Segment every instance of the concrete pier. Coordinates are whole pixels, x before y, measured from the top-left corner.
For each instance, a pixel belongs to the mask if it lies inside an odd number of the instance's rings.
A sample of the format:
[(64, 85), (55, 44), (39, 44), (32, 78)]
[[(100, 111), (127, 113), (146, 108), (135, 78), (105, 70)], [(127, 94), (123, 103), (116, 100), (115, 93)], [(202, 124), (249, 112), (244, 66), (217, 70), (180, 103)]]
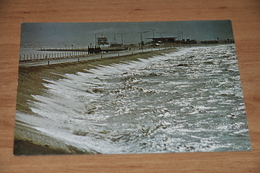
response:
[(72, 62), (87, 61), (96, 59), (100, 59), (116, 57), (123, 56), (131, 55), (141, 53), (143, 53), (155, 51), (167, 49), (171, 49), (174, 47), (166, 47), (162, 48), (153, 48), (143, 49), (120, 51), (111, 52), (107, 53), (91, 54), (84, 52), (81, 54), (76, 52), (73, 54), (65, 54), (69, 52), (65, 52), (50, 54), (42, 55), (44, 54), (34, 55), (20, 55), (20, 61), (19, 66), (38, 66), (55, 64)]

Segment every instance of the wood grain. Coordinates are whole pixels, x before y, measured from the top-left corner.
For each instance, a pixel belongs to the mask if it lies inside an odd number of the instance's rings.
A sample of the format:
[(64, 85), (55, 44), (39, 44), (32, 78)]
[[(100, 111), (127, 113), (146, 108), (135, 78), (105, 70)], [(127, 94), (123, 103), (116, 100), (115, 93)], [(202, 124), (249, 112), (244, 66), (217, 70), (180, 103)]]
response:
[[(39, 172), (134, 172), (203, 172), (207, 173), (212, 172), (231, 172), (242, 173), (253, 172), (255, 173), (260, 172), (260, 105), (260, 94), (259, 90), (260, 82), (260, 12), (260, 0), (254, 0), (184, 0), (180, 1), (174, 0), (112, 0), (108, 1), (102, 0), (95, 1), (85, 0), (69, 1), (71, 0), (18, 0), (20, 1), (1, 0), (0, 3), (0, 172), (7, 172), (11, 173), (18, 172), (34, 173)], [(194, 20), (221, 20), (230, 18), (233, 22), (233, 27), (236, 43), (246, 107), (252, 146), (253, 150), (249, 152), (228, 152), (194, 153), (144, 154), (112, 155), (98, 155), (50, 156), (36, 156), (16, 157), (12, 156), (15, 111), (18, 67), (20, 32), (20, 26), (21, 22), (118, 22), (141, 21), (171, 21)]]

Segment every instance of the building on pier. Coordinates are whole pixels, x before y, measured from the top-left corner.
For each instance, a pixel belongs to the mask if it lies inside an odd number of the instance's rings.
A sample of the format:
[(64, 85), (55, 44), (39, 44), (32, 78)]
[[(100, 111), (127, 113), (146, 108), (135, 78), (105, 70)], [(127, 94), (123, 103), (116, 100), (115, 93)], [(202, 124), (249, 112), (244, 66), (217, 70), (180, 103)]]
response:
[(146, 38), (148, 39), (152, 39), (152, 43), (154, 44), (158, 44), (171, 43), (175, 43), (177, 37), (156, 37), (152, 38)]

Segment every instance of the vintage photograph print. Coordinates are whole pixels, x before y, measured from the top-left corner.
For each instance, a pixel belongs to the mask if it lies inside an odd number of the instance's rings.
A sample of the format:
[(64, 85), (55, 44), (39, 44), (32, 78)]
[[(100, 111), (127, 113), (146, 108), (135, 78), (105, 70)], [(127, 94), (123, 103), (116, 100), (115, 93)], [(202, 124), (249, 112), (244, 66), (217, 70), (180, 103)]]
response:
[(113, 23), (21, 23), (21, 38), (19, 62), (19, 72), (16, 113), (15, 120), (14, 155), (84, 154), (122, 154), (155, 153), (198, 152), (249, 151), (251, 147), (235, 44), (231, 20), (220, 20), (218, 21), (187, 21), (165, 22), (135, 22)]

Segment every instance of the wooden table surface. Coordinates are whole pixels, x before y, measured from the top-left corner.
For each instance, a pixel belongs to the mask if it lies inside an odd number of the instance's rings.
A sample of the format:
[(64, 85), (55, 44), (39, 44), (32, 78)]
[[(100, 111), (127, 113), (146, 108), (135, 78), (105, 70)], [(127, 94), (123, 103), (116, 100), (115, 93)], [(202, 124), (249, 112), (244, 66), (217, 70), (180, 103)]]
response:
[[(0, 2), (0, 172), (8, 172), (12, 173), (17, 172), (33, 173), (40, 172), (53, 172), (57, 173), (64, 172), (135, 172), (203, 172), (207, 173), (212, 172), (232, 172), (237, 173), (260, 172), (260, 92), (259, 88), (260, 84), (260, 0), (183, 0), (179, 1), (175, 0), (99, 0), (93, 1), (85, 0), (2, 0)], [(201, 153), (180, 153), (158, 154), (138, 154), (116, 155), (96, 155), (52, 156), (30, 156), (16, 157), (12, 156), (17, 83), (18, 69), (19, 49), (21, 22), (118, 22), (141, 21), (171, 21), (194, 20), (221, 20), (224, 19), (231, 19), (233, 23), (234, 36), (235, 38), (243, 88), (252, 146), (253, 150), (248, 152), (223, 152)]]

